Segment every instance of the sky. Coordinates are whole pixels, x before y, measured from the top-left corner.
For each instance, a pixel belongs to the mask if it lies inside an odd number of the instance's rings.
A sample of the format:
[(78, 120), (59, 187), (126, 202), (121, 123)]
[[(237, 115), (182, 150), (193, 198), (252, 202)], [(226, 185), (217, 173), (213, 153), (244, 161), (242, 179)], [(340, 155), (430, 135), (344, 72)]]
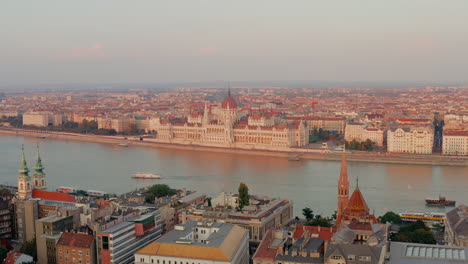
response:
[(305, 0), (282, 1), (272, 0), (133, 0), (22, 0), (3, 0), (0, 9), (0, 85), (88, 83), (132, 83), (197, 82), (221, 80), (238, 81), (289, 80), (379, 81), (468, 82), (468, 0), (390, 0), (323, 1)]

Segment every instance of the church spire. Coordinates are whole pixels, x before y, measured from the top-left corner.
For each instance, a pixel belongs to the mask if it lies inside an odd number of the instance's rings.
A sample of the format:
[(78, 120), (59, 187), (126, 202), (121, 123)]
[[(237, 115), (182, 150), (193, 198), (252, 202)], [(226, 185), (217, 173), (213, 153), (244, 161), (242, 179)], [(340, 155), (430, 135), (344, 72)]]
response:
[(342, 184), (346, 184), (349, 185), (348, 175), (347, 170), (346, 150), (343, 146), (342, 160), (341, 163), (341, 169), (339, 182)]
[(341, 169), (340, 176), (338, 182), (338, 197), (337, 218), (337, 225), (339, 225), (342, 219), (342, 216), (344, 211), (348, 204), (349, 200), (349, 181), (347, 172), (346, 155), (346, 151), (344, 147), (343, 148), (343, 152), (342, 156)]
[(44, 168), (42, 164), (42, 161), (40, 155), (39, 149), (39, 145), (37, 143), (37, 160), (34, 168), (35, 172), (36, 175), (40, 175), (40, 176), (44, 175), (44, 171), (43, 173)]
[(231, 97), (231, 87), (229, 82), (228, 87), (228, 97)]
[(22, 145), (22, 153), (21, 166), (19, 170), (20, 176), (21, 177), (29, 177), (28, 172), (29, 174), (29, 168), (28, 170), (27, 164), (24, 153), (24, 145)]

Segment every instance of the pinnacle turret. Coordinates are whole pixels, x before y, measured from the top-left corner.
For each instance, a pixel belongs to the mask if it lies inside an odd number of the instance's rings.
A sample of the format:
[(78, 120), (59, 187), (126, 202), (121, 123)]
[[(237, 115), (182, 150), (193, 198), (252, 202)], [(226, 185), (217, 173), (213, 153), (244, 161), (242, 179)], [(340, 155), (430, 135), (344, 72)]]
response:
[(44, 171), (43, 173), (44, 168), (42, 164), (42, 161), (40, 155), (39, 149), (39, 145), (37, 145), (37, 160), (34, 168), (35, 172), (36, 175), (40, 175), (40, 176), (44, 175)]
[(29, 168), (28, 170), (26, 159), (24, 153), (24, 144), (22, 147), (22, 153), (21, 166), (18, 172), (20, 173), (20, 177), (29, 177)]

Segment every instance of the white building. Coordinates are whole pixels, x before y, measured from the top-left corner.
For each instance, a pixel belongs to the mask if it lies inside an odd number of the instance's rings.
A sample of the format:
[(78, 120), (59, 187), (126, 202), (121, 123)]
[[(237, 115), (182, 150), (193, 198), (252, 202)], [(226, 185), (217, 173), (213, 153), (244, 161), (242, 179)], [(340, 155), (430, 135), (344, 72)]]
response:
[(212, 206), (215, 207), (219, 206), (226, 207), (237, 208), (239, 204), (239, 201), (238, 194), (229, 193), (223, 192), (221, 192), (218, 196), (212, 199)]
[(28, 113), (24, 113), (23, 116), (23, 125), (29, 126), (44, 127), (48, 126), (49, 121), (49, 117), (48, 113), (40, 112), (30, 112)]
[(245, 264), (249, 263), (249, 242), (248, 231), (235, 225), (209, 222), (198, 222), (190, 221), (183, 225), (176, 225), (174, 229), (156, 241), (138, 251), (135, 255), (135, 264), (184, 264), (188, 263), (205, 264), (219, 264), (223, 263), (236, 264)]
[(468, 131), (448, 130), (444, 130), (443, 135), (443, 140), (442, 153), (445, 155), (468, 155)]
[(49, 125), (50, 124), (54, 126), (58, 126), (62, 125), (62, 121), (63, 117), (61, 114), (50, 112), (29, 112), (23, 114), (23, 125), (27, 125), (41, 127), (45, 127)]
[(387, 151), (390, 152), (403, 153), (426, 154), (432, 154), (433, 149), (434, 137), (434, 130), (432, 126), (420, 126), (418, 127), (412, 126), (410, 127), (402, 127), (392, 128), (387, 130)]
[(368, 139), (375, 143), (378, 146), (383, 146), (384, 138), (384, 129), (375, 127), (361, 123), (350, 123), (346, 125), (345, 132), (345, 141), (349, 142), (355, 140), (358, 142), (363, 142)]

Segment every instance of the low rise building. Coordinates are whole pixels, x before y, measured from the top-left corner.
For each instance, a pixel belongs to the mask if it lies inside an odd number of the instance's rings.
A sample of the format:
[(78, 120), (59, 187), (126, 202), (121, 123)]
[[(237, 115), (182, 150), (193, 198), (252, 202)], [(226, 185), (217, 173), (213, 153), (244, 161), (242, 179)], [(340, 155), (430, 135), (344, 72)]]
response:
[(61, 236), (57, 243), (56, 248), (57, 255), (56, 259), (58, 264), (78, 263), (87, 264), (92, 264), (96, 263), (95, 259), (96, 257), (95, 253), (94, 236), (87, 234), (64, 232)]
[(445, 225), (445, 240), (447, 244), (451, 246), (455, 246), (468, 247), (468, 207), (464, 205), (461, 205), (451, 210), (447, 214)]
[(381, 264), (385, 263), (386, 250), (386, 246), (372, 246), (364, 244), (354, 244), (334, 243), (330, 243), (327, 248), (325, 254), (323, 263), (328, 264), (338, 264), (349, 263), (364, 264), (362, 263), (371, 264)]
[(210, 222), (196, 222), (190, 221), (183, 225), (176, 225), (175, 229), (165, 235), (157, 241), (152, 243), (139, 251), (135, 254), (135, 264), (168, 263), (180, 264), (191, 263), (215, 263), (238, 264), (245, 264), (249, 262), (249, 240), (247, 230), (231, 224), (216, 223)]
[(260, 198), (251, 195), (249, 206), (243, 206), (242, 211), (238, 211), (234, 208), (228, 207), (216, 207), (200, 212), (193, 220), (201, 218), (205, 220), (219, 222), (234, 224), (243, 227), (249, 231), (250, 242), (259, 243), (263, 238), (268, 229), (275, 227), (281, 227), (287, 225), (293, 218), (293, 201), (289, 200)]
[(468, 262), (468, 247), (459, 247), (440, 245), (434, 245), (410, 243), (398, 242), (390, 242), (390, 248), (389, 248), (387, 264), (459, 264)]

